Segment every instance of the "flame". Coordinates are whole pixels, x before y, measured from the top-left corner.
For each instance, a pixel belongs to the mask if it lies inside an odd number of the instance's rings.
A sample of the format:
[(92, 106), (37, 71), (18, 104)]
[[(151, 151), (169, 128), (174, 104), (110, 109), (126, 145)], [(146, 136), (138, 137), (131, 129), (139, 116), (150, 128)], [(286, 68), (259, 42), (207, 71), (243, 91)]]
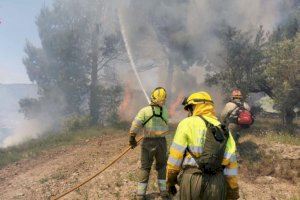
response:
[(179, 94), (173, 103), (170, 105), (169, 109), (169, 113), (170, 117), (172, 117), (176, 115), (176, 110), (178, 107), (179, 106), (180, 106), (184, 97), (184, 95), (183, 91), (180, 91)]
[(133, 95), (131, 91), (130, 83), (128, 80), (125, 84), (124, 91), (124, 97), (122, 102), (119, 107), (119, 115), (122, 119), (123, 118), (127, 116), (126, 111), (128, 111), (128, 110), (130, 103), (131, 100)]

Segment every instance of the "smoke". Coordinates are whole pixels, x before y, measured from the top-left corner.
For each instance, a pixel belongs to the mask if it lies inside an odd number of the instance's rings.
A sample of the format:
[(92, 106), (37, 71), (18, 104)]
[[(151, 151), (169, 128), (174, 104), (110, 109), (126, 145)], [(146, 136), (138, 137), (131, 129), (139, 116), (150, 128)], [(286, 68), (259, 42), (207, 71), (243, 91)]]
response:
[(258, 0), (232, 0), (226, 1), (216, 0), (212, 1), (206, 0), (201, 1), (191, 0), (188, 7), (187, 22), (187, 30), (196, 51), (202, 53), (212, 60), (217, 59), (219, 49), (221, 48), (217, 37), (216, 36), (216, 31), (223, 25), (227, 25), (238, 28), (244, 32), (248, 32), (254, 34), (261, 25), (267, 31), (271, 32), (282, 19), (284, 14), (285, 13), (280, 13), (281, 1), (276, 0), (272, 1)]
[[(230, 0), (226, 1), (218, 0), (171, 0), (166, 0), (162, 1), (158, 0), (149, 1), (143, 0), (131, 0), (124, 6), (127, 11), (127, 25), (128, 34), (132, 41), (131, 43), (132, 49), (136, 49), (136, 59), (149, 58), (150, 57), (159, 63), (157, 58), (166, 59), (169, 63), (168, 54), (173, 54), (177, 56), (181, 56), (187, 48), (183, 44), (188, 43), (196, 54), (214, 55), (219, 47), (219, 42), (215, 34), (222, 24), (226, 24), (237, 28), (246, 32), (254, 32), (262, 25), (266, 31), (272, 31), (286, 14), (282, 9), (282, 1), (278, 0)], [(149, 54), (142, 54), (147, 50)]]
[(50, 131), (57, 131), (60, 129), (63, 116), (62, 111), (68, 105), (65, 103), (65, 99), (62, 93), (57, 89), (52, 91), (50, 95), (52, 98), (44, 99), (42, 104), (37, 104), (35, 109), (34, 109), (26, 114), (31, 116), (26, 117), (20, 111), (19, 103), (20, 99), (38, 99), (38, 91), (36, 85), (26, 84), (13, 84), (9, 85), (3, 85), (0, 87), (0, 91), (3, 92), (3, 97), (0, 93), (0, 98), (4, 99), (8, 99), (10, 101), (2, 101), (0, 105), (1, 108), (0, 113), (0, 148), (5, 148), (11, 146), (17, 145), (30, 140), (37, 138), (46, 133)]
[(47, 124), (41, 122), (40, 120), (36, 119), (27, 120), (25, 119), (19, 119), (12, 129), (13, 129), (8, 136), (4, 138), (2, 142), (0, 143), (0, 147), (6, 148), (7, 147), (20, 144), (24, 142), (29, 140), (38, 138), (40, 136), (46, 131), (50, 129), (51, 125), (47, 122)]
[[(220, 42), (216, 34), (223, 25), (229, 25), (251, 34), (255, 34), (259, 27), (263, 26), (264, 30), (271, 32), (280, 22), (286, 15), (285, 11), (293, 4), (286, 4), (284, 10), (282, 1), (278, 0), (230, 0), (226, 1), (220, 0), (162, 0), (154, 0), (150, 1), (142, 0), (128, 0), (121, 6), (124, 13), (124, 21), (128, 38), (128, 42), (131, 47), (133, 56), (138, 68), (146, 64), (150, 60), (156, 67), (140, 73), (142, 81), (149, 93), (153, 87), (160, 86), (167, 87), (169, 93), (175, 93), (170, 101), (171, 104), (178, 102), (178, 97), (182, 92), (187, 95), (191, 92), (202, 90), (206, 90), (214, 94), (222, 107), (222, 96), (217, 92), (221, 91), (217, 88), (211, 88), (204, 86), (204, 80), (206, 72), (204, 69), (208, 63), (213, 66), (219, 62), (220, 58), (219, 54), (221, 47)], [(135, 82), (132, 87), (138, 89)], [(122, 77), (126, 80), (129, 77)]]

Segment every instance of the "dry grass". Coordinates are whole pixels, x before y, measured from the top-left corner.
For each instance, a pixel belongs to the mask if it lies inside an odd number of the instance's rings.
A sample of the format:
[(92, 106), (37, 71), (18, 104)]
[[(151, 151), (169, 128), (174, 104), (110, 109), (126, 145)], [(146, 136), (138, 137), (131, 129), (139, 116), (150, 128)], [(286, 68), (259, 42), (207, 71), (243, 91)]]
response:
[(257, 118), (255, 122), (251, 128), (245, 130), (244, 133), (245, 135), (249, 134), (250, 135), (254, 135), (263, 139), (277, 143), (287, 144), (294, 145), (300, 145), (300, 126), (300, 120), (296, 120), (294, 124), (294, 130), (295, 130), (293, 134), (289, 133), (281, 124), (281, 122), (279, 118), (270, 118), (266, 119), (262, 118)]
[(1, 168), (9, 164), (20, 160), (26, 158), (32, 158), (37, 156), (41, 154), (41, 152), (51, 149), (63, 146), (75, 145), (83, 142), (88, 139), (95, 138), (99, 137), (104, 134), (111, 133), (113, 134), (121, 131), (114, 128), (102, 128), (92, 127), (90, 128), (84, 129), (76, 131), (65, 132), (61, 133), (49, 133), (40, 137), (41, 138), (34, 139), (17, 146), (9, 147), (4, 149), (0, 149), (0, 168)]

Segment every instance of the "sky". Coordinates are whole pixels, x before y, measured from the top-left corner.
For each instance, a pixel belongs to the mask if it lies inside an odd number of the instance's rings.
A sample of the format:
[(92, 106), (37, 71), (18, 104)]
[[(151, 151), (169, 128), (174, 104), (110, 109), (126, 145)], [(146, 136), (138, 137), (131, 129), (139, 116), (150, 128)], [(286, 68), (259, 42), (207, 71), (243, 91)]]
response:
[(26, 40), (28, 40), (37, 46), (40, 46), (40, 42), (36, 25), (35, 23), (36, 17), (39, 13), (41, 8), (45, 5), (50, 5), (52, 0), (0, 0), (0, 84), (17, 83), (31, 83), (27, 75), (25, 66), (23, 65), (22, 60), (25, 55), (24, 52), (24, 48)]

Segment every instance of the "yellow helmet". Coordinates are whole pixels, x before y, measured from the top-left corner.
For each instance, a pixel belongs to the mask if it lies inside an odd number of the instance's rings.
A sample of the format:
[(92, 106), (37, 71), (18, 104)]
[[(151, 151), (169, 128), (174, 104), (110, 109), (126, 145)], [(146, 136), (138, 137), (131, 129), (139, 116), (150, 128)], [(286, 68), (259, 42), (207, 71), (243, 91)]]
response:
[(188, 110), (188, 106), (190, 105), (194, 105), (202, 103), (208, 103), (213, 104), (213, 102), (211, 96), (206, 92), (196, 92), (198, 93), (194, 93), (189, 96), (189, 97), (184, 99), (182, 105), (183, 105), (185, 110)]
[(167, 93), (165, 89), (162, 87), (158, 87), (154, 89), (151, 94), (151, 102), (156, 103), (160, 102), (165, 101), (167, 97)]

